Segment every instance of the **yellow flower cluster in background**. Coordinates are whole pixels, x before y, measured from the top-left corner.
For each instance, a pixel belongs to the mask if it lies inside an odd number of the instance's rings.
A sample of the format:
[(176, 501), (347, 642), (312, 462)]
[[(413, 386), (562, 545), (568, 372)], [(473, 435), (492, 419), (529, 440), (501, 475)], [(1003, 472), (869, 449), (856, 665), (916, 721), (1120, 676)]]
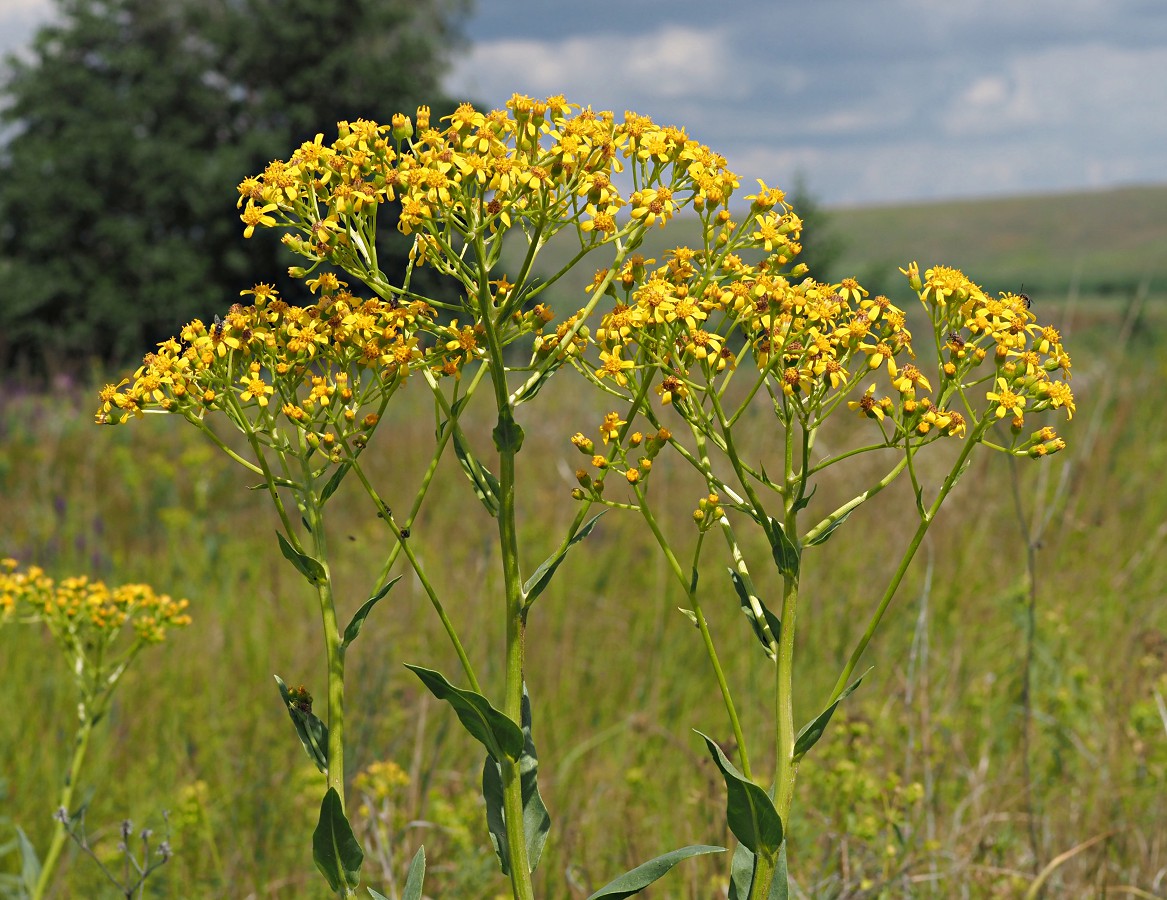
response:
[(91, 580), (85, 576), (71, 577), (56, 581), (35, 565), (21, 571), (16, 560), (6, 559), (0, 561), (0, 616), (44, 621), (61, 644), (81, 650), (108, 645), (128, 623), (142, 643), (161, 643), (169, 629), (189, 625), (188, 600), (173, 600), (170, 596), (156, 593), (148, 584), (128, 584), (110, 588), (103, 581)]

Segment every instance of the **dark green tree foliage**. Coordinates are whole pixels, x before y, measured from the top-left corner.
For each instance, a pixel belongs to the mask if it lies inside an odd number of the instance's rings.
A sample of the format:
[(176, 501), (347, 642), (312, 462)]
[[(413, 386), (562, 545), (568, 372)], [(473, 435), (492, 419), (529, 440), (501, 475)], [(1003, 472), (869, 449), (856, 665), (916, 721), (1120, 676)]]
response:
[[(840, 236), (831, 230), (829, 214), (810, 190), (802, 173), (795, 173), (792, 189), (787, 192), (787, 201), (792, 204), (795, 213), (801, 218), (803, 223), (802, 242), (803, 248), (796, 261), (809, 265), (809, 274), (817, 280), (824, 282), (832, 282), (838, 275), (834, 270), (844, 248), (844, 243)], [(855, 273), (842, 273), (848, 276)]]
[[(9, 59), (0, 98), (0, 133), (8, 135), (0, 154), (0, 366), (59, 372), (92, 359), (125, 362), (169, 336), (192, 317), (211, 318), (257, 280), (277, 281), (294, 260), (265, 229), (245, 242), (235, 206), (237, 183), (321, 132), (331, 141), (337, 120), (365, 117), (387, 122), (392, 113), (429, 103), (436, 119), (453, 107), (438, 91), (447, 56), (460, 45), (456, 25), (468, 5), (462, 0), (57, 0), (56, 23), (40, 30), (29, 55)], [(403, 260), (406, 245), (386, 222), (384, 258)]]

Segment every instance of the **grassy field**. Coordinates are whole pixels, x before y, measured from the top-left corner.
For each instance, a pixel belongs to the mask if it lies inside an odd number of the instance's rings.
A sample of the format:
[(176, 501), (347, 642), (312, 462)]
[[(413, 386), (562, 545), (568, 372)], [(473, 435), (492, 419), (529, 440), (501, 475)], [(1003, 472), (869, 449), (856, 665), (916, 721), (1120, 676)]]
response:
[[(876, 211), (855, 234), (899, 236), (909, 256), (960, 265), (986, 283), (1018, 277), (1068, 338), (1079, 414), (1063, 431), (1071, 447), (1039, 465), (982, 454), (944, 511), (864, 663), (876, 666), (800, 769), (789, 866), (802, 897), (1021, 897), (1041, 867), (1070, 852), (1047, 881), (1049, 897), (1167, 896), (1167, 638), (1166, 420), (1154, 413), (1164, 391), (1162, 296), (1138, 296), (1136, 284), (1165, 264), (1124, 229), (1128, 247), (1103, 222), (1142, 208), (1143, 192), (1117, 192), (1109, 214), (1065, 198), (945, 205), (955, 230), (943, 241), (922, 208)], [(90, 829), (110, 848), (122, 818), (159, 828), (168, 809), (176, 856), (153, 883), (163, 897), (323, 897), (308, 853), (322, 787), (280, 705), (272, 674), (319, 692), (325, 680), (313, 598), (275, 545), (276, 518), (248, 479), (181, 422), (155, 417), (127, 428), (94, 430), (90, 388), (39, 393), (11, 388), (0, 398), (0, 552), (63, 575), (84, 572), (115, 582), (142, 580), (191, 601), (195, 624), (138, 660), (94, 743), (87, 780), (101, 782), (89, 812)], [(697, 634), (676, 609), (682, 598), (637, 519), (611, 511), (532, 611), (526, 645), (542, 791), (555, 823), (539, 871), (542, 897), (580, 898), (646, 858), (689, 843), (726, 844), (723, 785), (692, 728), (723, 738), (730, 734)], [(366, 883), (381, 885), (381, 862), (402, 871), (414, 846), (427, 845), (429, 897), (492, 898), (507, 895), (487, 843), (479, 797), (480, 751), (402, 665), (408, 661), (456, 674), (457, 664), (418, 585), (407, 577), (375, 612), (349, 658), (351, 777), (375, 761), (393, 761), (410, 777), (383, 809), (400, 843), (366, 861)], [(0, 630), (0, 771), (8, 792), (0, 808), (43, 848), (73, 726), (70, 681), (47, 634), (12, 625)], [(881, 504), (854, 516), (805, 575), (800, 654), (803, 697), (824, 697), (896, 560), (911, 515), (909, 495), (889, 491)], [(489, 519), (451, 462), (411, 536), (435, 576), (489, 695), (502, 684), (498, 560)], [(580, 398), (563, 378), (527, 429), (522, 526), (528, 572), (555, 547), (572, 514), (573, 431), (594, 429), (604, 409)], [(410, 388), (364, 458), (389, 502), (405, 502), (429, 457), (434, 424), (421, 390)], [(333, 542), (345, 618), (367, 595), (386, 545), (383, 526), (345, 486)], [(647, 897), (719, 898), (726, 861), (707, 858), (680, 866)], [(703, 574), (712, 632), (728, 647), (746, 646), (742, 618), (725, 575), (715, 567)], [(730, 653), (722, 658), (758, 747), (767, 718), (756, 658)], [(654, 473), (654, 486), (681, 534), (696, 492), (681, 474)], [(90, 861), (73, 856), (61, 879), (60, 897), (106, 896)], [(899, 253), (899, 243), (871, 237), (856, 270)], [(1024, 221), (1069, 235), (1078, 216), (1081, 234), (1050, 249)], [(1002, 221), (1018, 222), (1017, 239), (992, 249), (983, 237)], [(1115, 290), (1086, 277), (1107, 257)], [(1028, 657), (1031, 697), (1021, 702)]]

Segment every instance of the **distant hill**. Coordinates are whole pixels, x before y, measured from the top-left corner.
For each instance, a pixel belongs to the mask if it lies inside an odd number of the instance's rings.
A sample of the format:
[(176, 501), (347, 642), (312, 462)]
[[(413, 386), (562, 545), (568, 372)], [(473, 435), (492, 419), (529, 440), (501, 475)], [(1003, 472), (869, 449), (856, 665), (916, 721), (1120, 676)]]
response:
[(939, 263), (959, 267), (990, 291), (1024, 288), (1028, 294), (1064, 295), (1076, 281), (1081, 294), (1101, 294), (1131, 291), (1146, 277), (1153, 291), (1167, 291), (1167, 184), (1102, 191), (941, 202), (896, 206), (828, 210), (828, 228), (841, 239), (843, 251), (832, 274), (837, 278), (849, 273), (878, 290), (906, 261), (918, 260), (922, 267)]

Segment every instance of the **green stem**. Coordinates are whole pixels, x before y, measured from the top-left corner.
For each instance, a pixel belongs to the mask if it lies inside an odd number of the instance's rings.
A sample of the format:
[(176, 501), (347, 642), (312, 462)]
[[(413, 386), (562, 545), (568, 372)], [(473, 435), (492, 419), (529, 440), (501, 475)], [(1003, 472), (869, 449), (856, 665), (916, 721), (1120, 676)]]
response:
[[(58, 808), (70, 814), (73, 797), (87, 751), (90, 736), (93, 728), (94, 718), (88, 714), (86, 705), (83, 701), (80, 705), (80, 723), (74, 739), (74, 749), (68, 773), (59, 797)], [(62, 821), (57, 821), (49, 848), (43, 861), (39, 877), (31, 895), (32, 900), (42, 900), (50, 886), (68, 835), (66, 823)]]
[(973, 448), (979, 443), (991, 422), (988, 417), (971, 432), (951, 470), (946, 477), (934, 501), (921, 518), (917, 529), (864, 633), (843, 669), (828, 699), (826, 707), (835, 702), (843, 693), (890, 603), (904, 577), (909, 566), (936, 514), (961, 475)]
[[(521, 725), (524, 658), (525, 618), (521, 577), (519, 567), (515, 503), (516, 461), (518, 427), (508, 395), (502, 348), (493, 315), (481, 242), (476, 242), (480, 265), (479, 301), (489, 354), (498, 419), (496, 442), (499, 459), (499, 494), (498, 527), (504, 579), (506, 621), (505, 680), (503, 712), (515, 723)], [(534, 900), (534, 895), (525, 835), (519, 763), (518, 759), (504, 758), (500, 761), (511, 884), (515, 900)]]
[(327, 786), (336, 790), (343, 810), (345, 805), (344, 772), (344, 689), (345, 655), (337, 617), (327, 556), (327, 548), (322, 514), (313, 496), (306, 505), (313, 541), (314, 556), (324, 569), (325, 576), (316, 586), (324, 633), (327, 667), (328, 729), (328, 759)]

